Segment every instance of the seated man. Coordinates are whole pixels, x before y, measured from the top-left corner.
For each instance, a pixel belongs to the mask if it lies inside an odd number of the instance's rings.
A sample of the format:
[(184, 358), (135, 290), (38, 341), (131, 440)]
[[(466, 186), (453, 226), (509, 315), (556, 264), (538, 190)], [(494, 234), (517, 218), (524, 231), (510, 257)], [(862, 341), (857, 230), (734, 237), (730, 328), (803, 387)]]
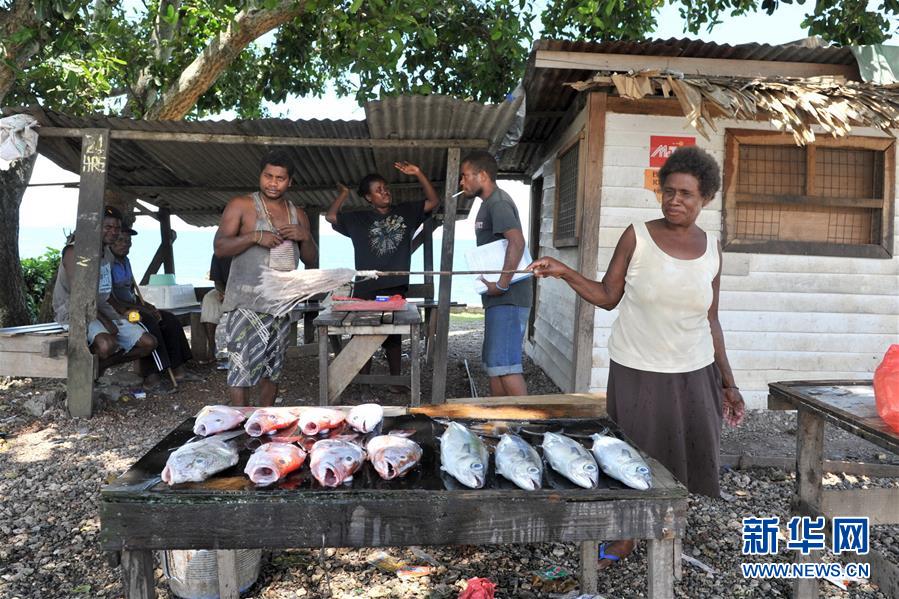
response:
[(223, 316), (222, 306), (231, 263), (231, 257), (219, 258), (213, 254), (210, 265), (209, 278), (214, 284), (214, 289), (203, 296), (201, 316), (200, 320), (206, 330), (208, 355), (211, 356), (211, 360), (215, 359), (217, 351), (215, 336), (217, 328)]
[[(105, 207), (102, 225), (103, 252), (100, 264), (96, 319), (87, 324), (87, 341), (91, 352), (98, 356), (100, 373), (112, 365), (148, 356), (156, 347), (156, 339), (140, 327), (121, 318), (107, 301), (112, 289), (111, 254), (108, 247), (119, 237), (122, 216), (120, 211), (113, 207)], [(74, 238), (70, 236), (63, 250), (53, 294), (53, 306), (56, 321), (64, 326), (69, 324), (69, 305), (72, 283), (75, 273)]]
[(113, 257), (112, 268), (112, 293), (108, 301), (119, 314), (125, 315), (134, 310), (140, 314), (140, 322), (157, 341), (155, 356), (142, 359), (143, 371), (148, 373), (144, 384), (148, 391), (165, 392), (170, 390), (167, 384), (161, 380), (160, 373), (169, 369), (177, 382), (198, 381), (202, 378), (185, 370), (184, 364), (193, 357), (180, 320), (170, 312), (158, 310), (155, 306), (145, 301), (137, 294), (133, 273), (128, 255), (132, 244), (131, 237), (138, 233), (131, 228), (122, 228), (118, 239), (109, 247)]

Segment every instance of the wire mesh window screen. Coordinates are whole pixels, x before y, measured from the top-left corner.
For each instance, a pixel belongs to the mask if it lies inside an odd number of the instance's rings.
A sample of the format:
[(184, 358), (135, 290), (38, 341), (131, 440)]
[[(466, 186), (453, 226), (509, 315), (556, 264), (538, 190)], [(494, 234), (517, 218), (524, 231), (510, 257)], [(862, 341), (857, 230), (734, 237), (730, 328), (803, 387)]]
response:
[(779, 240), (819, 242), (839, 244), (870, 244), (878, 242), (872, 235), (876, 231), (874, 210), (861, 208), (745, 202), (737, 203), (736, 219), (736, 238), (755, 241)]
[(883, 151), (829, 148), (817, 148), (815, 158), (815, 194), (824, 197), (861, 198), (883, 198)]
[(579, 160), (579, 144), (575, 143), (565, 153), (559, 156), (559, 171), (557, 176), (558, 194), (558, 202), (555, 220), (555, 239), (572, 239), (577, 237), (578, 172)]
[(800, 147), (763, 145), (746, 145), (739, 146), (739, 169), (737, 183), (737, 192), (771, 195), (790, 195), (797, 196), (805, 194), (807, 165), (805, 149)]

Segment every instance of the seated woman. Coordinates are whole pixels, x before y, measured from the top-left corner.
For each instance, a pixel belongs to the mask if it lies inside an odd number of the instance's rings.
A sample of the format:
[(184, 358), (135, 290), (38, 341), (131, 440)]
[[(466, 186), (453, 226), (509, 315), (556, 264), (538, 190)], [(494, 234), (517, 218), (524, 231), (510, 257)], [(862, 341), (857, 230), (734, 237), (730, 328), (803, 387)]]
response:
[(170, 369), (175, 380), (179, 382), (201, 381), (201, 377), (186, 370), (183, 365), (193, 357), (180, 320), (170, 312), (158, 309), (138, 296), (135, 291), (136, 287), (128, 255), (132, 244), (131, 237), (138, 233), (132, 229), (123, 228), (118, 238), (110, 247), (113, 258), (112, 269), (112, 281), (113, 285), (110, 303), (120, 314), (125, 315), (134, 310), (140, 314), (140, 321), (157, 341), (156, 355), (159, 363), (151, 356), (143, 358), (141, 362), (143, 372), (148, 373), (144, 384), (149, 391), (158, 392), (171, 391), (160, 376), (161, 372)]
[[(349, 189), (340, 184), (339, 194), (329, 208), (325, 217), (335, 231), (351, 238), (354, 248), (356, 270), (408, 271), (411, 265), (412, 239), (415, 232), (431, 212), (439, 206), (440, 199), (430, 182), (418, 166), (405, 162), (397, 162), (393, 166), (405, 174), (415, 176), (422, 187), (426, 199), (413, 202), (394, 204), (390, 190), (384, 177), (377, 173), (369, 174), (359, 183), (358, 194), (370, 204), (371, 210), (352, 212), (341, 212), (341, 207), (350, 194)], [(408, 292), (409, 276), (389, 276), (371, 280), (357, 281), (354, 285), (352, 295), (358, 298), (372, 300), (377, 296), (404, 295)], [(399, 375), (401, 370), (401, 335), (389, 335), (383, 344), (386, 354), (391, 375)], [(404, 387), (392, 386), (388, 390), (397, 393), (405, 391)], [(368, 373), (371, 361), (363, 368), (363, 373)]]
[[(610, 362), (607, 389), (607, 413), (636, 445), (671, 471), (693, 493), (719, 498), (719, 451), (722, 419), (731, 426), (739, 425), (744, 413), (744, 403), (727, 358), (718, 308), (722, 253), (718, 240), (695, 224), (703, 208), (711, 202), (720, 185), (720, 169), (711, 155), (696, 146), (677, 149), (659, 171), (662, 218), (629, 225), (619, 240), (602, 281), (591, 280), (551, 257), (540, 258), (529, 266), (536, 276), (562, 278), (580, 297), (605, 310), (619, 309), (608, 343)], [(620, 540), (601, 550), (600, 569), (631, 553), (634, 540)]]

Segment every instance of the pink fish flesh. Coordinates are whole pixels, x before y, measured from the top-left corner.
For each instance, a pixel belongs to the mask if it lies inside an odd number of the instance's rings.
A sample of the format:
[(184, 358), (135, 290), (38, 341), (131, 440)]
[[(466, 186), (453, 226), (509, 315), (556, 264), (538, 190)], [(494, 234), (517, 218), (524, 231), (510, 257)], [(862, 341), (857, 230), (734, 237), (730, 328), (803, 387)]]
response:
[(336, 487), (343, 483), (352, 481), (353, 474), (361, 467), (365, 459), (365, 450), (357, 444), (342, 440), (330, 439), (323, 439), (313, 445), (310, 455), (310, 468), (313, 476), (323, 487)]
[(268, 407), (256, 409), (247, 421), (244, 427), (246, 431), (250, 436), (257, 437), (281, 429), (285, 428), (297, 422), (299, 417), (300, 411), (295, 408), (287, 407)]
[(259, 447), (251, 456), (244, 471), (253, 483), (262, 486), (269, 485), (276, 482), (288, 474), (300, 468), (306, 459), (306, 451), (291, 443), (269, 442)]
[(345, 414), (340, 410), (325, 408), (307, 408), (302, 413), (299, 419), (299, 425), (304, 435), (313, 436), (324, 430), (329, 430), (337, 427), (345, 421)]
[(413, 440), (397, 435), (390, 434), (376, 436), (369, 441), (365, 449), (374, 468), (383, 479), (389, 480), (403, 476), (418, 464), (422, 456), (422, 448)]

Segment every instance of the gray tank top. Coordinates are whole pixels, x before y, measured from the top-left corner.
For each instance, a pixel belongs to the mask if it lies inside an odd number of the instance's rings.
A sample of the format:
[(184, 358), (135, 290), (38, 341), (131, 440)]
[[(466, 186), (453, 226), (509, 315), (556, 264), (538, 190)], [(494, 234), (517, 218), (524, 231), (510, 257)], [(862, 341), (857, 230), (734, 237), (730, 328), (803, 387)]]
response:
[[(274, 306), (256, 293), (256, 287), (260, 285), (263, 269), (269, 267), (271, 250), (259, 245), (253, 245), (242, 253), (233, 257), (222, 309), (225, 312), (240, 308), (245, 308), (261, 313), (274, 313)], [(273, 226), (258, 192), (252, 194), (256, 213), (255, 231), (275, 232)], [(295, 270), (300, 258), (299, 243), (289, 242), (293, 249), (293, 264)], [(298, 222), (296, 209), (288, 200), (289, 223), (294, 224)]]

